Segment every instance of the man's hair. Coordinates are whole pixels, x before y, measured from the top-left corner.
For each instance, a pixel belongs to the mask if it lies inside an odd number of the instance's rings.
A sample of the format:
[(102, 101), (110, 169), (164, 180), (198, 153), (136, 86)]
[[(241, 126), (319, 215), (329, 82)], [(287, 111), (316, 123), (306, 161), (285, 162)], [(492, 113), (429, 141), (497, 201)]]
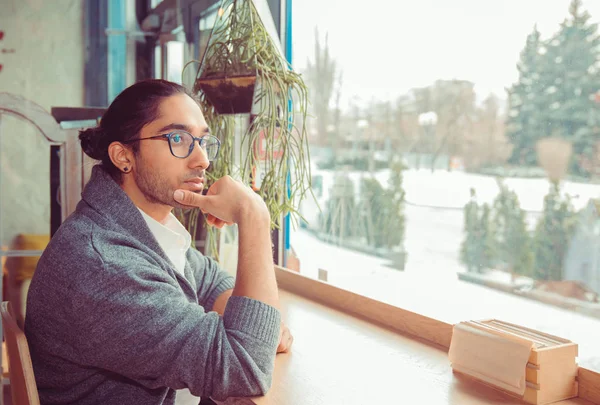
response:
[[(98, 126), (80, 131), (79, 137), (83, 151), (91, 158), (101, 161), (101, 166), (117, 181), (121, 181), (121, 171), (112, 163), (108, 151), (109, 145), (113, 142), (118, 141), (122, 142), (137, 138), (143, 127), (158, 118), (160, 103), (166, 98), (180, 94), (186, 94), (196, 101), (198, 100), (184, 87), (176, 83), (158, 79), (151, 79), (138, 82), (122, 91), (114, 100), (102, 117)], [(137, 153), (139, 146), (135, 141), (132, 145), (133, 152)]]

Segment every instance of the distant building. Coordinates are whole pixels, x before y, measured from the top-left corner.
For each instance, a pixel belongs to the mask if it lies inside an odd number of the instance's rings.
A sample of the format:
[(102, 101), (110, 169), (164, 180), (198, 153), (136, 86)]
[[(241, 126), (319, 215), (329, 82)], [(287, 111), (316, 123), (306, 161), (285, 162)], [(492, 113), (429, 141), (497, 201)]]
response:
[(564, 280), (580, 281), (598, 294), (600, 294), (600, 199), (595, 200), (591, 199), (585, 208), (580, 212), (575, 232), (566, 254), (564, 265)]

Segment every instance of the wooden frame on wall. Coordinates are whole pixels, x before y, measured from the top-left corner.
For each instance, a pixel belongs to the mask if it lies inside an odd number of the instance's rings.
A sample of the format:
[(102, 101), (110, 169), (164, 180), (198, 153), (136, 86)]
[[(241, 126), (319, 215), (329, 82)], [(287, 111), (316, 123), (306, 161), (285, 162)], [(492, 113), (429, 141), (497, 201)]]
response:
[[(41, 134), (46, 138), (49, 146), (55, 146), (59, 148), (58, 152), (63, 159), (60, 164), (60, 188), (59, 190), (60, 196), (66, 196), (66, 178), (67, 168), (75, 163), (70, 160), (70, 154), (68, 148), (72, 147), (72, 143), (67, 142), (68, 138), (66, 134), (50, 114), (39, 105), (18, 95), (15, 95), (10, 93), (0, 92), (0, 114), (7, 114), (16, 116), (28, 122), (38, 129)], [(67, 199), (67, 203), (61, 205), (61, 215), (60, 222), (66, 218), (72, 207), (69, 206), (70, 200)]]

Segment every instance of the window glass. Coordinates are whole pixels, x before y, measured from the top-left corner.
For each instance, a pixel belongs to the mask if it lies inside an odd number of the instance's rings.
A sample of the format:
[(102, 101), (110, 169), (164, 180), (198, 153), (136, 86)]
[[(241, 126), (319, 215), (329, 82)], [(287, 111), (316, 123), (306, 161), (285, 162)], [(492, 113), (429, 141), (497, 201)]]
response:
[(314, 191), (317, 201), (304, 200), (300, 210), (307, 222), (291, 232), (291, 244), (300, 262), (302, 275), (317, 278), (320, 269), (327, 271), (328, 283), (448, 322), (473, 319), (496, 318), (532, 327), (576, 341), (580, 346), (580, 364), (600, 370), (600, 347), (593, 331), (600, 331), (600, 247), (600, 64), (600, 3), (590, 0), (474, 2), (469, 0), (408, 2), (374, 1), (366, 7), (355, 7), (341, 1), (293, 1), (293, 66), (305, 78), (311, 103), (308, 127)]
[(167, 48), (168, 61), (167, 62), (167, 80), (181, 84), (182, 80), (182, 73), (184, 62), (184, 43), (176, 41), (171, 41), (166, 44)]
[(196, 48), (196, 53), (197, 59), (201, 61), (202, 58), (207, 47), (211, 32), (216, 20), (217, 16), (217, 9), (213, 10), (208, 11), (200, 17), (198, 25), (198, 34)]
[(107, 37), (108, 45), (108, 50), (107, 54), (108, 62), (107, 78), (108, 84), (108, 99), (110, 103), (126, 86), (126, 64), (127, 40), (125, 19), (126, 15), (125, 8), (126, 5), (124, 0), (110, 0), (108, 3), (108, 25), (113, 32)]
[(161, 48), (159, 45), (155, 46), (154, 57), (154, 78), (158, 78), (157, 79), (161, 78), (161, 63), (162, 50)]

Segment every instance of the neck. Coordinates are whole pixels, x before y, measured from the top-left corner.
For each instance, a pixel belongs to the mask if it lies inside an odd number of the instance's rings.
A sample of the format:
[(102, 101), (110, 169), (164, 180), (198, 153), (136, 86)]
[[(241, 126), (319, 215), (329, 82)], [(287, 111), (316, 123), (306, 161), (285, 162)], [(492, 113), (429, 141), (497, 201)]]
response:
[(136, 206), (149, 216), (161, 223), (165, 222), (172, 210), (171, 206), (149, 201), (142, 191), (139, 188), (134, 181), (125, 178), (120, 186)]

